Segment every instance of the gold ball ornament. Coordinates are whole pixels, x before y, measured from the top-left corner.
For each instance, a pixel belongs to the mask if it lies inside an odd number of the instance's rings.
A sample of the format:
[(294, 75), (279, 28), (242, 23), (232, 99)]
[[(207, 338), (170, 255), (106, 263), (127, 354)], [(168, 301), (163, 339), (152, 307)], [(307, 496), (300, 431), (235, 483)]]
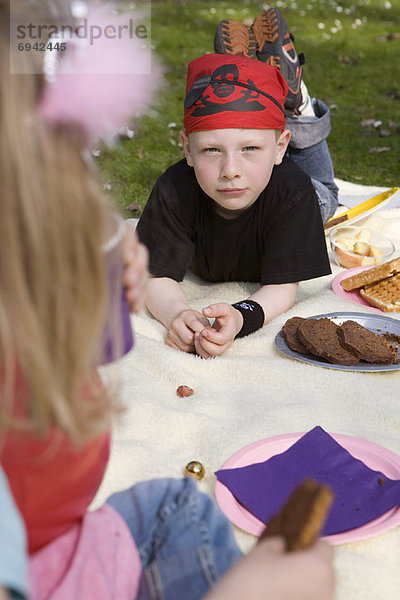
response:
[(205, 475), (205, 469), (203, 465), (198, 461), (190, 461), (185, 467), (184, 471), (184, 475), (187, 476), (193, 476), (199, 481), (203, 479)]

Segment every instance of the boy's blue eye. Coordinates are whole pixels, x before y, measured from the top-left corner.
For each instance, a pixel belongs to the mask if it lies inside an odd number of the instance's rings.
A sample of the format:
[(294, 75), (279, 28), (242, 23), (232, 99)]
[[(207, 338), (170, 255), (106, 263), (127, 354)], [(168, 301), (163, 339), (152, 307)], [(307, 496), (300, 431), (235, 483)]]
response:
[(254, 146), (248, 146), (244, 147), (244, 150), (247, 151), (253, 151), (258, 149), (258, 147)]
[(214, 147), (208, 147), (210, 148), (205, 148), (204, 151), (207, 152), (213, 153), (214, 152), (218, 152), (218, 149)]

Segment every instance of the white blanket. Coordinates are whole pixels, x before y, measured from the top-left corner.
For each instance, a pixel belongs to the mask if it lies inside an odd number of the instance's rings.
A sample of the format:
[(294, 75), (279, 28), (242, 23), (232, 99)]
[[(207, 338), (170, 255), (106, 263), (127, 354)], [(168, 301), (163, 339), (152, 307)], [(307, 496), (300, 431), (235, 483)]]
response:
[[(120, 393), (127, 409), (115, 427), (110, 464), (93, 506), (101, 504), (109, 494), (144, 479), (163, 477), (181, 477), (186, 463), (194, 459), (202, 462), (207, 472), (199, 488), (214, 495), (215, 472), (236, 451), (258, 440), (285, 433), (306, 432), (318, 424), (328, 432), (346, 434), (374, 442), (400, 454), (400, 371), (364, 373), (322, 368), (294, 360), (279, 353), (274, 344), (275, 337), (288, 317), (297, 315), (306, 317), (336, 311), (369, 311), (337, 297), (331, 290), (331, 281), (342, 269), (332, 263), (332, 275), (300, 284), (295, 307), (252, 335), (236, 341), (221, 358), (206, 360), (170, 349), (164, 343), (165, 329), (147, 313), (132, 317), (136, 344), (134, 351), (117, 363), (104, 369), (104, 378), (117, 378), (121, 383)], [(372, 538), (337, 546), (335, 556), (337, 579), (336, 600), (394, 600), (400, 598), (400, 526)], [(199, 309), (214, 301), (234, 302), (244, 298), (256, 289), (256, 285), (243, 283), (209, 284), (189, 275), (182, 284), (192, 306)], [(396, 254), (400, 256), (400, 208), (384, 208), (361, 222), (367, 226), (380, 230), (392, 238), (396, 245)], [(339, 181), (340, 197), (344, 204), (347, 196), (370, 197), (382, 189), (354, 185)], [(235, 528), (239, 544), (245, 552), (256, 542), (253, 536)], [(177, 398), (176, 388), (183, 384), (192, 387), (195, 395), (187, 398)], [(389, 317), (400, 319), (400, 314), (390, 313)]]

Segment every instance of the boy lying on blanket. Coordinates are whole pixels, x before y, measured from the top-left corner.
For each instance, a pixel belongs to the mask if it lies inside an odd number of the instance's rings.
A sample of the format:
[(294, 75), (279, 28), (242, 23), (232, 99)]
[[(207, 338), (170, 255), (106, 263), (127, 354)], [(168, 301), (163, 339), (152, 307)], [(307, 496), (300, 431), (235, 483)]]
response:
[[(330, 271), (322, 223), (331, 217), (337, 205), (337, 188), (333, 181), (333, 169), (326, 141), (329, 130), (329, 110), (322, 102), (310, 99), (301, 79), (301, 69), (297, 55), (291, 44), (292, 58), (289, 62), (287, 24), (276, 9), (271, 9), (278, 18), (278, 42), (264, 42), (262, 60), (227, 54), (209, 54), (193, 61), (188, 65), (187, 90), (184, 106), (184, 130), (181, 139), (186, 158), (169, 168), (156, 182), (138, 225), (139, 239), (149, 248), (151, 280), (146, 304), (150, 311), (168, 330), (166, 344), (183, 352), (195, 352), (203, 358), (221, 355), (237, 337), (248, 335), (293, 306), (299, 281), (327, 275)], [(248, 298), (240, 302), (211, 304), (199, 312), (191, 308), (179, 283), (189, 269), (208, 282), (247, 281), (260, 283), (260, 288)], [(297, 92), (287, 95), (288, 85), (282, 74), (284, 66), (293, 68), (297, 78)], [(262, 61), (279, 54), (281, 70)], [(217, 48), (224, 49), (225, 36)]]

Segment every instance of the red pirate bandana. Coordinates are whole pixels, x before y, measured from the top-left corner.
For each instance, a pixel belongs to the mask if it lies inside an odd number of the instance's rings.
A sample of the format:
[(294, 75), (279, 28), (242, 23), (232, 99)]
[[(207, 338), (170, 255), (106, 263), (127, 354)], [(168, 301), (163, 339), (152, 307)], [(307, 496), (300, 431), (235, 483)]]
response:
[(229, 128), (272, 129), (283, 130), (285, 126), (284, 105), (288, 86), (278, 69), (257, 60), (239, 56), (209, 54), (191, 61), (188, 66), (186, 96), (184, 104), (184, 125), (186, 135), (194, 131)]

